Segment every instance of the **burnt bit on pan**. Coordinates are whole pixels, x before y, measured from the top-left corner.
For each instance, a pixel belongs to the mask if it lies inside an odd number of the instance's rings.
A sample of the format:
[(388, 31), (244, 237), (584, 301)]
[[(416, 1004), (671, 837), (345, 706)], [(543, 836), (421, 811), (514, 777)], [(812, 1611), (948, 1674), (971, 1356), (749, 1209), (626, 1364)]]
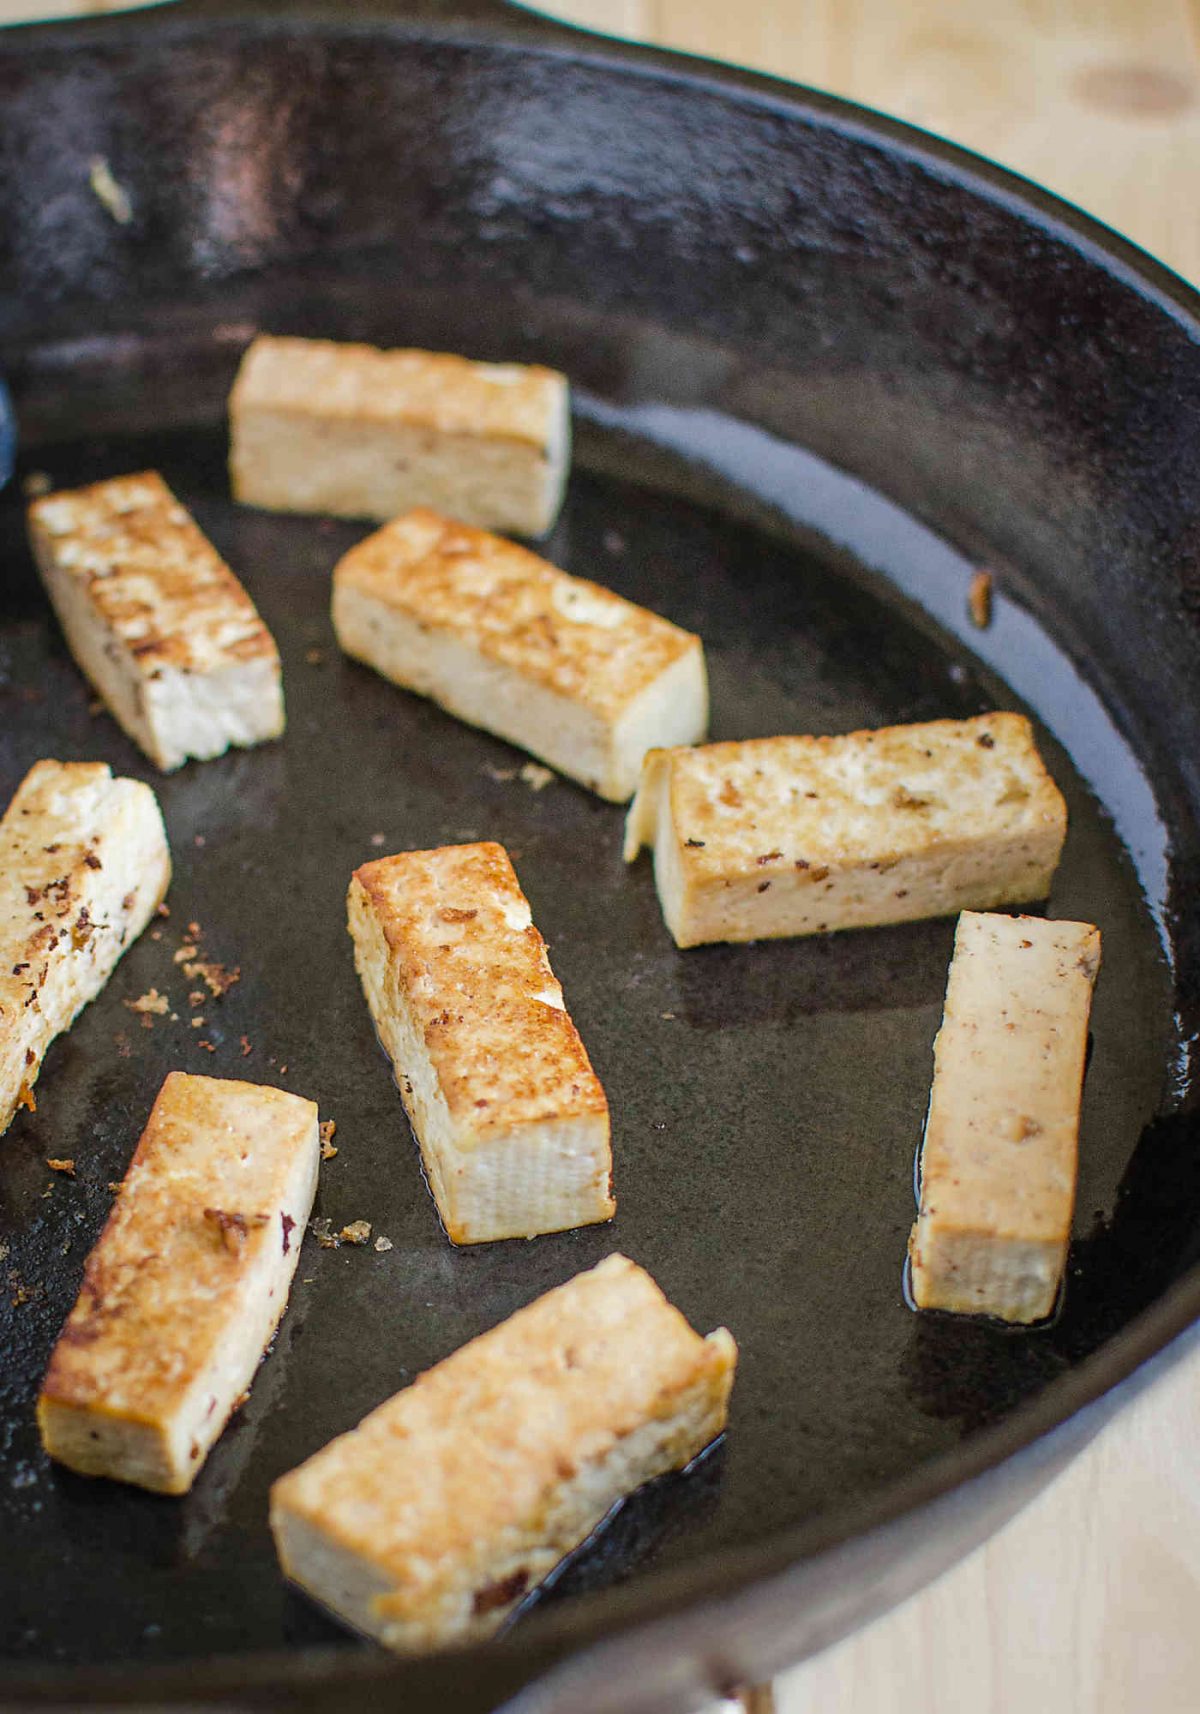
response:
[(972, 623), (979, 629), (986, 629), (991, 624), (994, 580), (992, 572), (980, 568), (972, 577), (968, 593), (968, 609)]
[(333, 1234), (331, 1220), (327, 1217), (318, 1217), (311, 1222), (309, 1228), (321, 1248), (330, 1249), (340, 1248), (340, 1239)]

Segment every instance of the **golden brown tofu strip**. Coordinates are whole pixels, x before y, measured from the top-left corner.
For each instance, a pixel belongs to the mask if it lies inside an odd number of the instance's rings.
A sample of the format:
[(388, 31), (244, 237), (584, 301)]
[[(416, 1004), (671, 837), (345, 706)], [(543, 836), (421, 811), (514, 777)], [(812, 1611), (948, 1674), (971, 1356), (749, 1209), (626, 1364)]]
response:
[(1066, 1263), (1075, 1194), (1080, 1106), (1092, 993), (1100, 962), (1100, 934), (1091, 924), (965, 912), (959, 919), (941, 1029), (935, 1044), (934, 1080), (921, 1155), (920, 1212), (910, 1240), (912, 1290), (917, 1307), (989, 1314), (1022, 1324), (1043, 1318), (1054, 1309)]
[(549, 530), (561, 505), (570, 455), (569, 389), (565, 376), (546, 367), (475, 362), (457, 355), (286, 337), (260, 336), (245, 353), (229, 402), (232, 484), (236, 499), (268, 509), (387, 520), (415, 505), (431, 505), (467, 523), (534, 536)]
[(523, 748), (611, 801), (626, 801), (635, 789), (643, 757), (650, 746), (694, 742), (707, 731), (708, 702), (706, 671), (701, 639), (592, 582), (570, 576), (523, 547), (420, 509), (399, 517), (348, 552), (335, 569), (332, 617), (341, 648), (403, 687), (429, 697), (448, 711)]
[(606, 1099), (550, 967), (547, 951), (504, 847), (487, 843), (405, 853), (367, 863), (355, 873), (347, 906), (356, 964), (380, 1039), (391, 1058), (437, 1204), (450, 1239), (462, 1244), (533, 1235), (606, 1220), (614, 1213), (609, 1117)]
[(615, 1503), (655, 1475), (685, 1466), (724, 1429), (737, 1355), (734, 1340), (723, 1328), (701, 1339), (642, 1269), (614, 1254), (460, 1349), (274, 1485), (270, 1519), (284, 1573), (350, 1624), (404, 1653), (472, 1640), (493, 1632), (565, 1555), (595, 1530)]
[(39, 1396), (38, 1419), (47, 1453), (82, 1474), (107, 1476), (165, 1493), (185, 1493), (251, 1379), (284, 1309), (315, 1190), (320, 1153), (316, 1104), (278, 1089), (175, 1072), (163, 1084), (104, 1231), (87, 1263), (80, 1295), (57, 1343)]
[(29, 771), (0, 822), (0, 1136), (8, 1128), (19, 1100), (33, 1106), (32, 1091), (49, 1045), (104, 986), (123, 953), (141, 933), (170, 885), (171, 862), (160, 809), (152, 789), (141, 782), (113, 777), (107, 765), (42, 760)]
[(29, 506), (30, 541), (44, 582), (74, 656), (124, 730), (162, 770), (173, 770), (190, 757), (209, 758), (278, 736), (285, 728), (280, 666), (276, 645), (244, 588), (158, 474), (148, 471), (46, 496)]
[(653, 849), (656, 883), (668, 927), (679, 946), (814, 934), (1026, 902), (1047, 896), (1066, 833), (1066, 805), (1040, 759), (1028, 720), (1016, 714), (997, 713), (961, 721), (947, 720), (825, 737), (777, 737), (650, 752), (628, 817), (625, 856), (631, 862), (646, 843)]

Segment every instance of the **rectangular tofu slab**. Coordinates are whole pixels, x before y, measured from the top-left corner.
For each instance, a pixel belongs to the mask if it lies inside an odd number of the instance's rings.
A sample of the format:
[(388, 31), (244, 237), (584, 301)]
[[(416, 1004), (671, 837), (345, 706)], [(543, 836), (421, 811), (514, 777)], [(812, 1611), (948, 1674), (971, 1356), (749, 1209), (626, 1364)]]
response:
[(28, 507), (29, 534), (37, 565), (74, 657), (125, 732), (164, 772), (191, 758), (211, 759), (233, 746), (251, 746), (280, 735), (285, 727), (281, 672), (276, 645), (246, 591), (157, 473), (148, 471), (46, 496)]
[(391, 1059), (441, 1217), (451, 1240), (460, 1245), (540, 1234), (607, 1220), (613, 1215), (610, 1121), (605, 1095), (574, 1025), (507, 854), (501, 845), (484, 843), (401, 854), (368, 863), (356, 871), (349, 889), (348, 916), (358, 973), (382, 1044)]
[(570, 576), (524, 548), (421, 509), (399, 518), (351, 550), (335, 568), (332, 615), (340, 647), (394, 682), (431, 699), (458, 717), (514, 743), (611, 801), (627, 801), (636, 786), (644, 755), (654, 745), (696, 742), (707, 730), (709, 694), (701, 639), (593, 583)]
[(104, 986), (125, 949), (139, 936), (168, 889), (172, 863), (154, 791), (139, 781), (113, 777), (107, 765), (43, 760), (30, 769), (0, 822), (0, 1136), (8, 1127), (19, 1102), (33, 1106), (32, 1089), (49, 1045)]
[(273, 510), (386, 520), (416, 505), (428, 505), (475, 525), (536, 537), (550, 530), (561, 504), (570, 455), (569, 391), (566, 376), (544, 367), (476, 362), (454, 355), (316, 340), (262, 336), (245, 353), (229, 402), (232, 486), (237, 500)]
[(612, 1255), (461, 1348), (273, 1486), (270, 1519), (284, 1573), (349, 1624), (403, 1653), (472, 1641), (496, 1631), (526, 1594), (603, 1521), (611, 1507), (653, 1476), (685, 1466), (724, 1430), (737, 1357), (736, 1344), (725, 1329), (699, 1337), (645, 1272), (622, 1255)]
[(631, 862), (644, 844), (653, 848), (656, 883), (667, 926), (680, 947), (812, 934), (912, 920), (1041, 899), (1047, 895), (1067, 830), (1066, 804), (1037, 753), (1029, 721), (1014, 713), (996, 713), (961, 721), (944, 720), (830, 737), (782, 737), (651, 752), (627, 820), (625, 856)]
[(105, 1476), (164, 1493), (186, 1493), (251, 1380), (284, 1309), (315, 1191), (319, 1160), (318, 1114), (315, 1103), (278, 1089), (175, 1072), (166, 1077), (106, 1225), (86, 1265), (80, 1296), (55, 1347), (38, 1401), (38, 1422), (48, 1455), (84, 1475)]
[(1075, 1195), (1080, 1107), (1092, 993), (1100, 963), (1100, 933), (1092, 924), (965, 912), (959, 919), (941, 1029), (935, 1041), (934, 1079), (921, 1156), (919, 1213), (909, 1244), (913, 1299), (918, 1307), (988, 1314), (1025, 1324), (1048, 1316), (1055, 1306), (1066, 1261)]

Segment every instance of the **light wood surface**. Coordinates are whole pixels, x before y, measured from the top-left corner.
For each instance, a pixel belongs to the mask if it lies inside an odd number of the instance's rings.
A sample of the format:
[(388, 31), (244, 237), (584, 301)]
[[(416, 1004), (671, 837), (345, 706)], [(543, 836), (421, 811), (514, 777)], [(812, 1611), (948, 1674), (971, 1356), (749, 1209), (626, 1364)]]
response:
[(164, 0), (0, 0), (0, 24), (58, 19), (90, 14), (139, 9), (146, 6), (161, 4)]
[[(564, 18), (665, 45), (724, 58), (831, 90), (953, 138), (1047, 185), (1132, 238), (1186, 277), (1200, 284), (1200, 0), (568, 0), (549, 8)], [(1200, 1714), (1200, 1334), (1187, 1334), (1148, 1385), (1033, 1504), (961, 1565), (892, 1613), (776, 1681), (777, 1714)]]
[(779, 1679), (775, 1687), (778, 1714), (1188, 1714), (1200, 1709), (1200, 1337), (1194, 1331), (1184, 1336), (1146, 1390), (1130, 1402), (1053, 1484), (986, 1545), (926, 1590), (864, 1630)]
[[(546, 8), (574, 22), (727, 59), (832, 90), (952, 137), (1047, 185), (1122, 231), (1193, 281), (1200, 281), (1200, 0), (564, 0)], [(1200, 1332), (1185, 1336), (1149, 1383), (1051, 1487), (983, 1548), (909, 1603), (776, 1682), (777, 1714), (1200, 1714)], [(0, 20), (110, 8), (113, 0), (0, 0)]]

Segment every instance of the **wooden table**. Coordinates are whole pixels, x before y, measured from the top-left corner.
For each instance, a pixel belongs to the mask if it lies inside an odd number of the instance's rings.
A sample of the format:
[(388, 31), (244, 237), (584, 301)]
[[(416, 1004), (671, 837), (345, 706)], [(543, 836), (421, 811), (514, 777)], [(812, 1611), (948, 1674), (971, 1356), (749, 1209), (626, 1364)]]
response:
[[(1186, 1335), (1108, 1426), (1041, 1497), (960, 1566), (891, 1614), (780, 1679), (774, 1688), (778, 1714), (1198, 1714), (1200, 1703), (1200, 1331)], [(559, 0), (549, 9), (575, 22), (742, 63), (833, 91), (941, 133), (1044, 183), (1135, 240), (1192, 281), (1200, 283), (1200, 0)]]
[[(774, 1686), (778, 1714), (1196, 1714), (1200, 1709), (1200, 1367), (1200, 1331), (1182, 1338), (1104, 1431), (1042, 1496), (957, 1569), (874, 1625), (786, 1675)], [(559, 0), (547, 9), (575, 22), (743, 63), (831, 90), (942, 133), (1045, 183), (1122, 231), (1194, 282), (1200, 279), (1200, 0)], [(111, 0), (0, 0), (0, 20), (108, 8)]]

